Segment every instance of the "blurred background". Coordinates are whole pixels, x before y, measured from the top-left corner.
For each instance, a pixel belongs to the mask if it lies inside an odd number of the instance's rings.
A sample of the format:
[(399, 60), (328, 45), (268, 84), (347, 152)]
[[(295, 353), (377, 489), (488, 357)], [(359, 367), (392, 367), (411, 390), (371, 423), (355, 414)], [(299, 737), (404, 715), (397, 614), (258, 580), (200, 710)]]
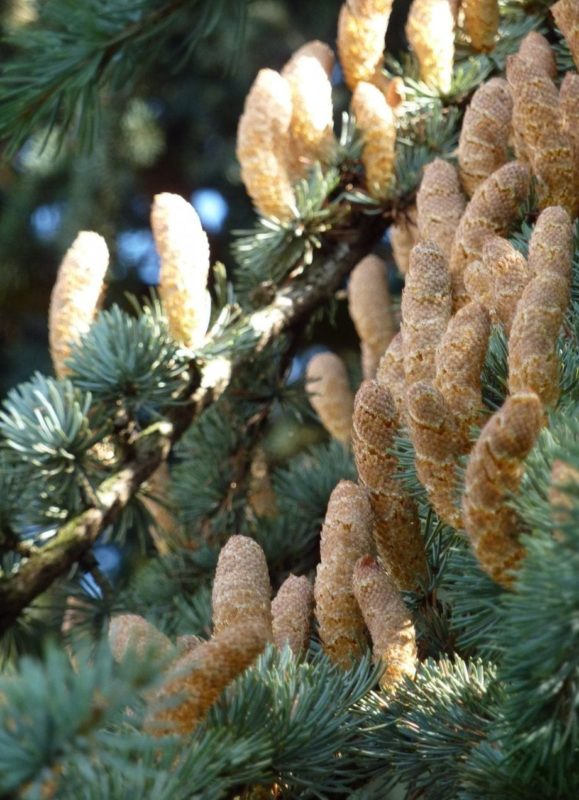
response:
[[(81, 229), (95, 230), (105, 237), (111, 253), (110, 286), (107, 303), (122, 302), (126, 291), (141, 295), (157, 282), (157, 259), (149, 226), (149, 209), (154, 194), (163, 191), (175, 192), (192, 201), (211, 240), (212, 259), (224, 262), (230, 272), (235, 267), (230, 251), (233, 230), (251, 228), (256, 218), (240, 180), (235, 154), (236, 129), (245, 97), (260, 67), (281, 68), (293, 51), (306, 41), (317, 38), (335, 47), (336, 29), (341, 0), (255, 0), (249, 3), (247, 26), (241, 38), (233, 17), (223, 14), (212, 33), (199, 41), (187, 63), (178, 69), (148, 70), (131, 91), (105, 97), (102, 133), (92, 151), (82, 154), (70, 140), (58, 151), (55, 136), (42, 129), (29, 136), (13, 157), (0, 160), (0, 395), (36, 370), (51, 374), (47, 334), (47, 315), (50, 293), (61, 257)], [(11, 31), (34, 25), (40, 0), (0, 0), (0, 63), (5, 67), (15, 53), (10, 43)], [(356, 338), (342, 303), (336, 330), (318, 332), (322, 340), (339, 339), (337, 348), (356, 349)], [(398, 0), (388, 34), (389, 49), (395, 51), (403, 46), (403, 22), (410, 0)], [(334, 76), (336, 120), (350, 99), (337, 68)], [(293, 376), (299, 376), (300, 362), (296, 363)]]

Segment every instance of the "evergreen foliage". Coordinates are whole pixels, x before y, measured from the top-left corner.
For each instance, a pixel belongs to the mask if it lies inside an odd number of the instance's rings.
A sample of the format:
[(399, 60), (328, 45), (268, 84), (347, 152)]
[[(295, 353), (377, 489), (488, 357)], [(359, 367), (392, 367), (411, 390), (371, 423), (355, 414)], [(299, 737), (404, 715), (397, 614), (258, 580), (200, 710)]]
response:
[[(328, 158), (300, 164), (296, 141), (278, 123), (266, 164), (302, 173), (287, 185), (296, 205), (287, 219), (260, 217), (253, 229), (236, 232), (231, 274), (220, 264), (209, 275), (213, 320), (202, 346), (192, 351), (171, 337), (165, 312), (156, 299), (128, 313), (113, 303), (72, 346), (68, 378), (58, 380), (38, 374), (10, 391), (0, 411), (0, 792), (8, 798), (167, 799), (338, 798), (396, 800), (570, 800), (579, 794), (579, 232), (576, 225), (572, 259), (549, 277), (569, 289), (565, 319), (535, 362), (555, 360), (559, 395), (532, 432), (527, 418), (507, 430), (500, 409), (531, 392), (509, 393), (510, 336), (494, 314), (479, 385), (473, 386), (462, 349), (453, 343), (456, 369), (466, 375), (457, 402), (477, 397), (476, 414), (462, 432), (442, 381), (430, 338), (419, 354), (426, 375), (395, 397), (393, 371), (370, 384), (382, 407), (354, 405), (352, 445), (322, 438), (302, 379), (288, 382), (329, 307), (339, 320), (345, 279), (358, 262), (383, 244), (387, 228), (411, 217), (425, 166), (438, 157), (453, 165), (465, 110), (480, 82), (500, 74), (528, 31), (543, 31), (554, 50), (559, 76), (575, 70), (572, 52), (553, 22), (549, 2), (502, 0), (496, 48), (478, 53), (462, 26), (456, 31), (454, 69), (449, 91), (442, 94), (423, 78), (417, 53), (387, 56), (372, 75), (376, 85), (393, 78), (403, 100), (377, 120), (396, 127), (395, 163), (381, 190), (367, 184), (368, 142), (347, 112)], [(39, 4), (39, 19), (8, 42), (16, 54), (0, 76), (0, 131), (10, 157), (33, 133), (77, 138), (84, 148), (99, 147), (98, 118), (105, 96), (125, 97), (149, 69), (184, 66), (193, 48), (229, 14), (243, 27), (247, 2), (56, 2)], [(475, 230), (500, 230), (526, 258), (542, 201), (539, 180), (508, 225), (481, 212)], [(297, 629), (319, 596), (323, 578), (330, 607), (326, 619), (304, 629), (308, 646), (298, 655), (283, 641), (283, 623)], [(429, 244), (448, 281), (415, 297), (427, 320), (428, 303), (452, 306), (451, 279), (462, 278), (454, 250), (449, 273), (441, 248)], [(392, 519), (388, 542), (403, 561), (417, 541), (421, 564), (399, 587), (379, 536), (383, 519)], [(180, 238), (161, 230), (175, 272), (190, 254)], [(275, 429), (300, 431), (295, 451), (278, 453), (273, 445)], [(113, 546), (123, 565), (115, 574), (98, 561), (98, 547)], [(515, 552), (499, 575), (479, 554), (483, 537), (491, 557)], [(349, 659), (340, 665), (329, 641), (333, 622)], [(402, 317), (403, 364), (410, 359), (409, 318)], [(303, 595), (277, 603), (292, 576)], [(259, 594), (257, 572), (277, 597), (273, 605)], [(482, 521), (474, 534), (467, 518), (467, 498)], [(357, 485), (359, 457), (363, 445), (368, 478)], [(207, 301), (206, 283), (195, 287), (194, 300)], [(437, 502), (450, 474), (446, 506)], [(484, 487), (487, 506), (476, 506)]]

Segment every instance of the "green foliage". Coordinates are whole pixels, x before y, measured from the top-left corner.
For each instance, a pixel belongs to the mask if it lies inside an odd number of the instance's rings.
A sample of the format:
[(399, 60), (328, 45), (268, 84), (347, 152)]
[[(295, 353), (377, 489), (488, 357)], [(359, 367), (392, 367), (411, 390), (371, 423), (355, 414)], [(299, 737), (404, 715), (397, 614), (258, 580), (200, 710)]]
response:
[(51, 520), (61, 520), (81, 509), (93, 490), (89, 475), (94, 474), (96, 462), (91, 451), (94, 445), (104, 437), (106, 430), (103, 418), (92, 413), (92, 396), (78, 389), (68, 380), (54, 380), (37, 373), (31, 380), (10, 391), (0, 414), (0, 432), (4, 437), (4, 447), (10, 449), (21, 478), (20, 517), (28, 523), (41, 523)]
[(58, 123), (58, 134), (62, 137), (66, 134), (86, 148), (92, 148), (99, 137), (103, 95), (124, 96), (147, 71), (156, 68), (173, 69), (183, 67), (199, 40), (209, 32), (224, 13), (236, 16), (240, 32), (245, 20), (247, 0), (196, 0), (189, 2), (182, 0), (161, 3), (151, 0), (90, 0), (80, 3), (73, 0), (57, 0), (39, 4), (39, 21), (11, 32), (10, 43), (17, 55), (5, 65), (0, 76), (0, 139), (8, 139), (8, 155), (13, 154), (40, 126), (47, 126), (48, 134)]
[(90, 392), (93, 398), (103, 404), (119, 404), (132, 417), (143, 414), (147, 417), (165, 407), (177, 401), (178, 392), (183, 387), (187, 361), (180, 347), (170, 336), (166, 321), (158, 304), (144, 307), (140, 316), (135, 318), (124, 312), (116, 305), (99, 315), (86, 336), (74, 346), (68, 364), (71, 371), (71, 381), (82, 390)]
[(469, 664), (456, 657), (453, 662), (443, 659), (438, 662), (428, 661), (422, 664), (414, 681), (406, 680), (393, 699), (374, 693), (364, 698), (359, 705), (363, 738), (363, 755), (375, 762), (375, 771), (382, 771), (391, 778), (392, 783), (405, 786), (406, 796), (419, 795), (427, 800), (442, 800), (458, 797), (464, 785), (465, 763), (474, 749), (489, 736), (496, 718), (496, 706), (502, 693), (495, 680), (495, 668), (478, 660)]

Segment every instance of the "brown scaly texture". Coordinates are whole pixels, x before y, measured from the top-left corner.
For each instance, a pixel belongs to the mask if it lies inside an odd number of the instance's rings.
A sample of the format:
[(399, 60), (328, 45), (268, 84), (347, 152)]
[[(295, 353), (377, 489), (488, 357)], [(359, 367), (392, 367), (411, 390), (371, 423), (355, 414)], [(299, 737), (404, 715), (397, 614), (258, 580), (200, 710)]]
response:
[(490, 319), (488, 311), (480, 303), (471, 302), (458, 311), (452, 318), (445, 333), (440, 342), (436, 355), (436, 379), (434, 385), (441, 393), (453, 414), (462, 452), (467, 452), (469, 448), (471, 426), (480, 423), (480, 413), (483, 406), (481, 382), (481, 373), (485, 359), (490, 331)]
[(508, 140), (511, 123), (513, 103), (507, 81), (501, 78), (492, 78), (477, 89), (464, 116), (459, 139), (458, 157), (460, 176), (464, 189), (470, 197), (480, 184), (508, 161)]
[(571, 277), (573, 244), (573, 228), (570, 217), (562, 207), (549, 207), (541, 213), (533, 230), (529, 244), (528, 267), (534, 277), (526, 287), (517, 306), (509, 341), (509, 388), (512, 393), (529, 387), (539, 396), (545, 405), (555, 405), (559, 395), (559, 362), (556, 350), (557, 339), (569, 301)]
[(300, 55), (295, 54), (282, 71), (282, 76), (288, 80), (291, 88), (292, 106), (292, 114), (290, 126), (291, 144), (294, 154), (302, 166), (302, 172), (306, 172), (310, 164), (318, 161), (326, 164), (332, 157), (337, 145), (333, 130), (333, 117), (332, 88), (327, 70), (329, 57), (321, 42), (313, 42), (300, 48)]
[(517, 305), (526, 286), (532, 277), (532, 273), (524, 256), (505, 239), (495, 236), (491, 236), (486, 241), (483, 247), (483, 262), (485, 270), (491, 279), (492, 303), (492, 309), (497, 320), (501, 322), (508, 336), (510, 333)]
[(363, 140), (362, 160), (366, 174), (366, 184), (371, 195), (380, 198), (389, 191), (394, 179), (396, 128), (393, 112), (380, 90), (370, 83), (360, 82), (356, 87), (352, 99), (352, 108), (356, 118), (356, 123), (361, 132)]
[(450, 267), (455, 307), (459, 308), (469, 300), (464, 285), (464, 271), (470, 262), (481, 259), (484, 242), (490, 234), (505, 235), (517, 218), (522, 203), (528, 195), (530, 184), (530, 171), (527, 166), (516, 161), (505, 164), (480, 184), (467, 206), (457, 230), (451, 254)]
[(569, 45), (576, 66), (579, 70), (579, 9), (576, 0), (560, 0), (550, 8), (558, 27), (563, 34)]
[[(249, 621), (226, 629), (212, 639), (201, 644), (184, 654), (173, 663), (171, 671), (174, 676), (157, 694), (155, 705), (159, 707), (150, 726), (159, 733), (174, 733), (185, 734), (193, 731), (229, 683), (248, 667), (263, 650), (266, 643), (262, 625)], [(174, 705), (176, 697), (180, 698), (178, 704)]]
[(455, 22), (451, 2), (447, 0), (413, 0), (409, 13), (405, 29), (409, 43), (419, 62), (421, 81), (442, 93), (447, 93), (451, 88), (454, 53), (454, 26)]
[(541, 34), (536, 31), (530, 31), (521, 42), (518, 52), (520, 57), (534, 64), (553, 80), (557, 78), (557, 68), (554, 53), (547, 39)]
[(401, 302), (402, 322), (401, 327), (403, 344), (405, 377), (408, 386), (417, 381), (435, 378), (435, 350), (450, 320), (452, 301), (450, 279), (446, 260), (440, 248), (430, 241), (415, 245), (411, 253), (409, 270), (407, 274)]
[(405, 400), (406, 390), (406, 382), (404, 368), (403, 341), (401, 331), (394, 336), (381, 360), (377, 371), (376, 378), (377, 382), (389, 390), (394, 401), (399, 418), (402, 423), (405, 421), (405, 414), (406, 404)]
[(425, 167), (421, 183), (417, 195), (417, 221), (420, 241), (433, 241), (441, 250), (445, 257), (449, 258), (457, 227), (464, 212), (466, 204), (466, 200), (461, 189), (457, 171), (450, 163), (437, 158)]
[(179, 528), (176, 518), (169, 504), (169, 486), (170, 474), (167, 462), (162, 462), (146, 483), (146, 493), (141, 493), (141, 500), (151, 515), (154, 523), (149, 529), (159, 555), (167, 555), (171, 549), (171, 544), (176, 542)]
[(509, 572), (517, 566), (525, 551), (518, 540), (519, 523), (515, 512), (508, 504), (509, 496), (518, 489), (523, 475), (524, 460), (531, 450), (543, 424), (543, 411), (540, 399), (533, 392), (521, 392), (508, 397), (501, 409), (496, 412), (485, 425), (470, 455), (465, 475), (465, 490), (462, 502), (464, 525), (479, 563), (492, 579), (504, 586), (509, 587), (513, 579)]
[(325, 652), (333, 662), (347, 669), (363, 654), (366, 645), (365, 624), (352, 590), (352, 575), (355, 563), (364, 554), (372, 551), (372, 512), (366, 492), (351, 481), (340, 481), (331, 494), (321, 533), (320, 548), (320, 563), (317, 568), (314, 590), (315, 604), (315, 613), (319, 626), (319, 634)]
[(279, 589), (277, 594), (272, 603), (273, 631), (273, 639), (276, 646), (281, 649), (288, 644), (294, 655), (299, 656), (306, 651), (309, 643), (314, 599), (312, 586), (305, 576), (297, 577), (291, 573)]
[(409, 614), (395, 583), (372, 556), (365, 555), (356, 563), (353, 580), (354, 593), (361, 609), (372, 640), (374, 660), (384, 662), (384, 671), (380, 679), (380, 687), (387, 692), (393, 692), (405, 676), (414, 677), (417, 664), (416, 633)]
[(266, 560), (263, 551), (256, 541), (245, 536), (233, 535), (221, 550), (216, 570), (212, 593), (212, 599), (214, 634), (218, 635), (231, 627), (242, 626), (250, 622), (261, 625), (264, 638), (271, 639), (272, 633), (271, 608), (271, 588)]
[(169, 330), (174, 338), (188, 347), (197, 347), (202, 344), (208, 327), (211, 305), (210, 297), (206, 287), (210, 262), (209, 243), (198, 216), (191, 204), (179, 195), (167, 193), (155, 195), (151, 213), (151, 225), (161, 263), (159, 285), (159, 294), (168, 320)]
[(417, 475), (427, 492), (432, 505), (441, 519), (456, 528), (461, 528), (461, 519), (460, 512), (456, 505), (456, 459), (461, 450), (461, 444), (453, 414), (441, 393), (428, 381), (421, 381), (410, 386), (407, 393), (408, 421), (410, 435), (415, 451), (415, 460)]
[(378, 554), (400, 589), (415, 590), (420, 580), (426, 578), (427, 570), (424, 543), (421, 533), (416, 503), (406, 492), (397, 476), (397, 459), (391, 452), (398, 427), (398, 419), (394, 401), (390, 392), (375, 380), (363, 381), (357, 393), (355, 403), (352, 443), (360, 482), (367, 490), (374, 515), (373, 534)]
[(349, 312), (361, 341), (363, 374), (365, 378), (374, 378), (380, 359), (386, 350), (394, 334), (394, 323), (391, 310), (391, 301), (387, 280), (386, 263), (376, 255), (370, 254), (357, 264), (351, 274), (348, 287)]
[(494, 312), (493, 279), (491, 269), (484, 262), (484, 260), (476, 260), (470, 262), (466, 268), (463, 276), (464, 286), (467, 293), (471, 301), (479, 302), (489, 311), (493, 323), (496, 322), (496, 316)]
[(490, 52), (494, 48), (496, 36), (498, 32), (500, 14), (497, 0), (463, 0), (461, 5), (464, 15), (464, 26), (474, 49), (480, 52)]
[(575, 193), (573, 156), (569, 137), (564, 128), (558, 92), (553, 80), (536, 64), (515, 55), (508, 58), (506, 72), (513, 98), (513, 123), (517, 134), (522, 140), (526, 157), (529, 159), (533, 172), (537, 179), (537, 194), (542, 208), (552, 205), (562, 205), (573, 215), (577, 204)]
[(69, 371), (64, 362), (70, 357), (72, 345), (80, 340), (88, 331), (95, 317), (109, 260), (109, 253), (104, 239), (96, 233), (86, 231), (79, 233), (72, 245), (68, 250), (59, 268), (56, 282), (52, 291), (49, 310), (49, 340), (51, 357), (56, 375), (60, 378), (68, 375)]
[(354, 396), (349, 383), (346, 368), (340, 357), (333, 353), (325, 352), (314, 355), (308, 363), (306, 370), (307, 389), (309, 400), (327, 431), (337, 440), (343, 442), (348, 442), (351, 436)]
[(112, 654), (115, 660), (121, 662), (130, 651), (141, 658), (151, 655), (154, 651), (161, 655), (170, 655), (174, 649), (172, 642), (153, 625), (140, 615), (132, 614), (119, 614), (112, 617), (109, 624), (108, 639)]
[(292, 100), (289, 82), (275, 71), (263, 68), (258, 74), (245, 101), (244, 111), (239, 121), (237, 136), (237, 157), (240, 163), (242, 180), (258, 212), (265, 216), (270, 216), (283, 221), (292, 217), (295, 209), (295, 199), (288, 172), (288, 164), (290, 157), (290, 125), (292, 117)]
[(569, 72), (565, 76), (561, 84), (559, 92), (560, 105), (562, 116), (563, 127), (570, 140), (573, 156), (573, 161), (575, 169), (575, 192), (576, 198), (579, 198), (579, 75)]
[(346, 83), (352, 92), (360, 82), (373, 83), (381, 88), (386, 88), (387, 82), (382, 73), (383, 56), (386, 32), (393, 0), (360, 0), (356, 2), (344, 2), (341, 8), (338, 21), (338, 33), (337, 44), (339, 56)]
[(411, 250), (418, 241), (417, 212), (416, 206), (412, 206), (397, 217), (395, 222), (389, 229), (390, 242), (395, 263), (401, 274), (405, 275), (408, 269)]

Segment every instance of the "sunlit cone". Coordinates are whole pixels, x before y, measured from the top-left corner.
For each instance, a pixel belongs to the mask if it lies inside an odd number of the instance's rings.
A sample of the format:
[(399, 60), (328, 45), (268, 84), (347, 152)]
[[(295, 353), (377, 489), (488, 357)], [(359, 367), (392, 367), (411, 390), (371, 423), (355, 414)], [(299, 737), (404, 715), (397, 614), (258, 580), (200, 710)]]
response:
[(288, 78), (299, 65), (303, 58), (315, 58), (321, 65), (329, 78), (333, 70), (335, 62), (335, 57), (332, 48), (326, 44), (318, 40), (312, 40), (299, 47), (292, 55), (283, 68), (281, 73), (283, 77)]
[(448, 0), (413, 0), (406, 24), (406, 33), (409, 43), (419, 62), (421, 81), (442, 93), (448, 93), (451, 87), (454, 56), (454, 29), (455, 21), (452, 8), (452, 3)]
[(391, 308), (391, 300), (388, 284), (385, 262), (376, 255), (368, 255), (357, 264), (351, 274), (348, 287), (349, 312), (361, 341), (363, 356), (362, 362), (364, 378), (374, 378), (381, 357), (386, 350), (394, 334), (394, 325)]
[(579, 70), (579, 9), (576, 0), (560, 0), (552, 6), (550, 10), (558, 27), (563, 34), (569, 45), (576, 66)]
[(529, 243), (528, 259), (529, 269), (533, 275), (547, 274), (551, 275), (553, 281), (570, 284), (572, 276), (573, 242), (574, 233), (572, 220), (566, 210), (559, 206), (552, 206), (541, 212), (533, 229)]
[(303, 166), (303, 170), (306, 174), (308, 166), (315, 162), (328, 163), (334, 154), (337, 144), (333, 130), (333, 118), (332, 87), (328, 76), (327, 63), (328, 57), (320, 42), (313, 42), (300, 49), (301, 54), (293, 57), (282, 72), (282, 77), (287, 79), (291, 87), (292, 107), (292, 114), (290, 126), (291, 144), (295, 156)]
[(382, 74), (383, 54), (385, 46), (385, 37), (393, 0), (365, 0), (365, 2), (344, 2), (339, 13), (337, 45), (340, 60), (346, 83), (352, 92), (360, 82), (374, 83), (383, 90), (387, 85), (387, 81)]
[(375, 380), (366, 380), (362, 384), (356, 394), (352, 442), (360, 483), (366, 488), (374, 514), (373, 535), (378, 555), (401, 589), (414, 590), (427, 573), (427, 567), (424, 544), (420, 529), (417, 506), (414, 501), (407, 493), (397, 474), (398, 466), (396, 458), (392, 451), (398, 427), (398, 419), (395, 405), (391, 393)]
[(374, 660), (384, 662), (384, 671), (380, 679), (380, 687), (387, 692), (393, 692), (405, 676), (412, 678), (416, 672), (417, 662), (416, 633), (410, 616), (396, 584), (372, 556), (366, 555), (358, 560), (354, 569), (353, 586), (355, 595), (370, 633)]
[(361, 132), (363, 140), (362, 160), (366, 173), (366, 181), (369, 192), (376, 197), (381, 198), (391, 189), (394, 179), (396, 128), (393, 112), (380, 90), (370, 83), (360, 82), (356, 87), (352, 99), (352, 108), (356, 118), (356, 123)]
[(151, 224), (161, 264), (159, 283), (159, 292), (172, 336), (187, 347), (199, 347), (204, 340), (209, 322), (211, 307), (211, 300), (206, 288), (210, 262), (209, 243), (198, 216), (191, 204), (179, 195), (163, 193), (155, 196), (151, 212)]
[(104, 239), (97, 233), (85, 231), (79, 234), (65, 255), (58, 270), (57, 279), (52, 291), (49, 310), (49, 342), (52, 361), (57, 377), (65, 377), (70, 371), (65, 363), (71, 354), (72, 345), (78, 342), (88, 331), (96, 314), (109, 261), (109, 253)]
[(261, 626), (264, 638), (271, 639), (272, 633), (271, 608), (271, 588), (266, 560), (263, 551), (256, 541), (245, 536), (233, 535), (227, 542), (220, 552), (212, 590), (212, 599), (214, 634), (218, 635), (231, 627), (241, 627), (249, 623)]
[(446, 258), (449, 258), (457, 227), (464, 212), (466, 204), (466, 199), (462, 191), (456, 168), (449, 163), (438, 158), (425, 166), (421, 183), (417, 195), (417, 222), (420, 241), (431, 241), (439, 247)]
[(239, 121), (237, 136), (237, 156), (241, 169), (241, 176), (247, 191), (259, 213), (283, 221), (290, 219), (295, 213), (295, 198), (288, 171), (292, 155), (290, 145), (290, 127), (292, 116), (292, 101), (290, 83), (278, 73), (269, 69), (262, 69), (258, 74), (245, 101), (244, 111)]
[(349, 384), (347, 372), (344, 363), (336, 354), (325, 352), (314, 355), (308, 363), (306, 370), (307, 389), (309, 400), (327, 431), (337, 440), (343, 442), (349, 442), (351, 434), (354, 396)]
[(315, 612), (319, 627), (319, 634), (325, 652), (333, 662), (345, 668), (350, 667), (354, 661), (362, 656), (366, 646), (366, 638), (364, 621), (352, 590), (352, 576), (355, 563), (364, 554), (372, 551), (372, 530), (373, 514), (364, 489), (349, 481), (340, 481), (331, 494), (321, 534), (320, 549), (321, 561), (317, 568), (314, 590)]
[(458, 456), (461, 452), (461, 438), (451, 409), (440, 392), (428, 381), (419, 381), (410, 386), (407, 392), (408, 424), (410, 435), (415, 451), (415, 461), (417, 476), (427, 491), (430, 502), (441, 519), (455, 528), (461, 528), (461, 518), (456, 499), (456, 486), (457, 480), (456, 469)]
[(471, 302), (458, 311), (452, 318), (436, 352), (436, 377), (434, 385), (441, 393), (452, 412), (456, 425), (461, 450), (466, 453), (469, 449), (470, 433), (472, 427), (480, 423), (480, 417), (483, 406), (482, 397), (481, 375), (486, 355), (490, 330), (490, 319), (488, 311), (479, 303)]
[(402, 334), (406, 383), (409, 386), (416, 381), (435, 378), (435, 353), (439, 342), (447, 327), (451, 314), (452, 302), (450, 278), (446, 259), (438, 246), (430, 242), (424, 242), (415, 246), (410, 255), (410, 266), (402, 296), (401, 308), (402, 316), (401, 330)]
[(508, 141), (511, 124), (513, 103), (507, 81), (501, 78), (492, 78), (477, 89), (464, 116), (459, 139), (458, 159), (461, 182), (467, 194), (471, 196), (480, 184), (508, 160)]
[(298, 577), (291, 574), (280, 587), (276, 596), (272, 602), (273, 634), (273, 639), (276, 646), (281, 649), (287, 644), (295, 655), (299, 656), (306, 651), (310, 640), (314, 597), (313, 592), (313, 587), (305, 576)]
[(505, 164), (480, 184), (467, 206), (457, 230), (450, 258), (450, 268), (455, 308), (459, 308), (469, 300), (464, 285), (464, 272), (470, 261), (481, 260), (484, 243), (490, 234), (506, 235), (517, 219), (520, 212), (521, 205), (528, 195), (530, 186), (530, 169), (525, 165), (515, 161)]
[(474, 49), (480, 52), (490, 52), (494, 48), (499, 26), (500, 16), (498, 0), (462, 0), (461, 7), (464, 14), (464, 26)]
[(470, 455), (465, 476), (465, 489), (462, 502), (464, 526), (480, 564), (493, 580), (507, 587), (511, 586), (513, 578), (510, 573), (518, 565), (525, 552), (517, 537), (521, 525), (509, 501), (520, 485), (524, 469), (524, 460), (531, 450), (544, 422), (541, 400), (533, 392), (522, 392), (509, 396), (500, 410), (491, 417), (484, 427)]
[(554, 81), (557, 76), (557, 69), (554, 52), (546, 38), (537, 31), (530, 31), (522, 41), (518, 51), (518, 55), (525, 60), (529, 61), (539, 68)]

